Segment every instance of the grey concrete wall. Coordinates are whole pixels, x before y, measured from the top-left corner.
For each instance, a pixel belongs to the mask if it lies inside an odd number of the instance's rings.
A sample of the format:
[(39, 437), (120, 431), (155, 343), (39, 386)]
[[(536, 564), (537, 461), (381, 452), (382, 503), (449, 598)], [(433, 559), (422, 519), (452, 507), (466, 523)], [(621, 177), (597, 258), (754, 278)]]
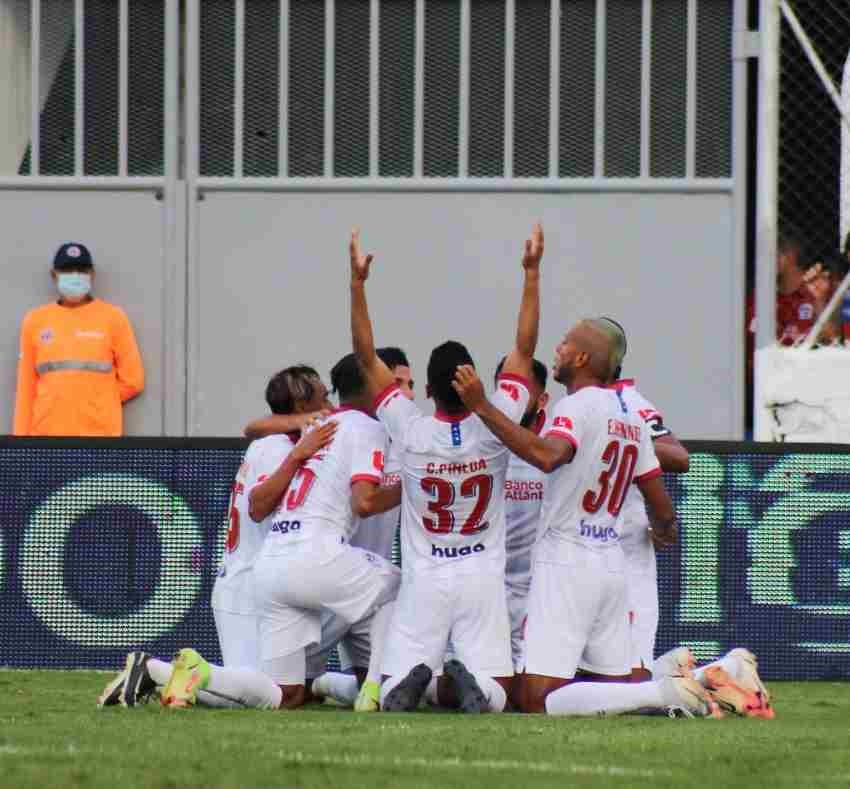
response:
[(170, 324), (165, 318), (163, 219), (163, 203), (156, 200), (152, 192), (109, 192), (0, 190), (0, 234), (4, 240), (0, 297), (0, 406), (5, 432), (11, 432), (12, 426), (20, 322), (28, 309), (57, 298), (49, 275), (54, 253), (62, 242), (73, 240), (83, 242), (91, 249), (96, 268), (95, 295), (120, 306), (127, 312), (137, 336), (145, 366), (147, 380), (145, 392), (124, 407), (126, 435), (161, 435), (167, 396), (164, 385), (167, 344), (181, 340), (162, 328)]
[(189, 433), (195, 435), (236, 435), (246, 420), (265, 412), (263, 389), (271, 373), (298, 360), (312, 363), (325, 374), (336, 359), (349, 350), (347, 238), (351, 225), (361, 225), (365, 249), (377, 255), (368, 289), (378, 344), (400, 344), (411, 357), (420, 397), (424, 394), (425, 367), (431, 347), (449, 337), (466, 342), (482, 372), (490, 375), (498, 358), (512, 346), (521, 283), (520, 248), (535, 219), (542, 219), (546, 231), (539, 357), (549, 365), (555, 345), (571, 323), (580, 317), (607, 314), (621, 321), (628, 331), (630, 348), (624, 371), (662, 411), (671, 427), (685, 438), (728, 439), (741, 438), (740, 396), (733, 384), (742, 363), (742, 317), (733, 313), (733, 293), (743, 287), (734, 270), (732, 199), (728, 194), (446, 194), (208, 193), (199, 205), (199, 259), (196, 274), (190, 278)]

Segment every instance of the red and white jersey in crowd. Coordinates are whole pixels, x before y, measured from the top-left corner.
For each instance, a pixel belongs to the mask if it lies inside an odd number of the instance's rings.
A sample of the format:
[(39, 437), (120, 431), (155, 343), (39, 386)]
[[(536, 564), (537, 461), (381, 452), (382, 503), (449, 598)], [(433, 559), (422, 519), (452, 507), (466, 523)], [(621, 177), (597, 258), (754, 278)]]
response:
[[(376, 415), (385, 424), (394, 444), (398, 446), (401, 460), (402, 494), (401, 542), (403, 572), (434, 570), (452, 565), (453, 572), (505, 571), (505, 522), (503, 490), (510, 453), (475, 414), (449, 415), (439, 412), (427, 417), (394, 386), (381, 393), (376, 400)], [(501, 375), (491, 402), (513, 421), (520, 421), (529, 400), (527, 382), (518, 376)]]
[(556, 556), (546, 555), (553, 546), (561, 558), (571, 555), (570, 545), (597, 551), (619, 550), (622, 525), (621, 511), (631, 486), (635, 481), (652, 478), (661, 474), (648, 429), (639, 414), (629, 408), (619, 391), (589, 385), (562, 399), (554, 406), (542, 436), (555, 436), (569, 441), (576, 450), (573, 460), (552, 472), (546, 480), (541, 527), (543, 536), (536, 555), (539, 560), (559, 560)]
[[(654, 573), (656, 568), (656, 554), (648, 533), (649, 521), (643, 496), (637, 486), (632, 485), (628, 493), (622, 511), (623, 524), (621, 544), (631, 571)], [(619, 391), (628, 408), (638, 414), (643, 420), (652, 441), (672, 433), (664, 424), (662, 414), (636, 389), (634, 380), (629, 379), (616, 382), (611, 388)]]
[[(365, 518), (357, 518), (350, 544), (376, 554), (388, 560), (392, 560), (392, 550), (400, 524), (401, 510), (400, 506), (379, 514)], [(381, 486), (391, 486), (400, 483), (400, 461), (395, 443), (390, 443), (381, 480)]]
[(539, 535), (541, 511), (546, 474), (515, 455), (510, 455), (505, 488), (506, 542), (506, 584), (508, 589), (516, 589), (517, 593), (527, 592), (530, 584), (532, 551)]
[(251, 489), (276, 471), (292, 450), (297, 434), (292, 436), (274, 435), (254, 441), (247, 449), (233, 485), (228, 509), (228, 527), (224, 554), (213, 589), (211, 603), (212, 607), (219, 610), (246, 615), (255, 613), (253, 586), (251, 570), (262, 546), (270, 525), (269, 519), (259, 524), (250, 518), (249, 498)]
[(382, 425), (365, 413), (348, 406), (334, 410), (326, 419), (335, 421), (338, 426), (331, 444), (310, 458), (296, 474), (276, 510), (269, 516), (270, 528), (263, 549), (264, 554), (273, 555), (286, 551), (295, 545), (329, 537), (347, 543), (353, 533), (355, 518), (351, 503), (351, 487), (355, 482), (364, 481), (380, 484), (387, 447), (387, 435)]

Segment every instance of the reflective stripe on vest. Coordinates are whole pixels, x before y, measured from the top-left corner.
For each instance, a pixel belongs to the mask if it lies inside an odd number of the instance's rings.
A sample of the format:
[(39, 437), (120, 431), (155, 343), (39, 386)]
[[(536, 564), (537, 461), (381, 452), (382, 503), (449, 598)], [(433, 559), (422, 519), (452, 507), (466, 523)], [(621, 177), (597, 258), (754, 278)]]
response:
[(103, 373), (110, 373), (113, 368), (112, 362), (101, 362), (77, 360), (69, 359), (71, 360), (62, 360), (45, 362), (36, 366), (36, 372), (40, 375), (50, 372), (65, 370), (79, 370)]

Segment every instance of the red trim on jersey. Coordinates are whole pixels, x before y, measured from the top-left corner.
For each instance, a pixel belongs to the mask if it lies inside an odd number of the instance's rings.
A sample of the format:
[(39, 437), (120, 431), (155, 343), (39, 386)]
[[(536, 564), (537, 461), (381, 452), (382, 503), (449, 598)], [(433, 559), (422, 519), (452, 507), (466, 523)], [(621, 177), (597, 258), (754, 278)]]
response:
[(449, 423), (460, 422), (468, 418), (471, 414), (471, 412), (467, 411), (460, 412), (456, 414), (450, 414), (441, 410), (436, 410), (434, 414), (434, 418), (440, 421)]
[(530, 382), (528, 378), (516, 374), (508, 373), (501, 373), (497, 378), (497, 384), (502, 381), (510, 381), (522, 384), (526, 389), (530, 391)]
[(565, 439), (573, 446), (574, 450), (578, 450), (578, 443), (574, 436), (566, 432), (552, 429), (553, 430), (549, 430), (544, 438), (552, 436)]
[(356, 474), (351, 477), (350, 484), (353, 485), (358, 482), (363, 481), (372, 483), (378, 485), (381, 483), (381, 478), (377, 476), (369, 474)]
[(621, 379), (619, 380), (607, 385), (607, 389), (621, 390), (627, 387), (635, 387), (635, 379)]
[(662, 475), (662, 471), (660, 467), (656, 467), (655, 469), (651, 470), (640, 476), (634, 478), (634, 482), (637, 483), (651, 480), (658, 477)]
[(380, 406), (383, 405), (385, 400), (394, 392), (401, 391), (397, 383), (393, 382), (378, 393), (375, 397), (373, 402), (374, 410), (377, 411)]

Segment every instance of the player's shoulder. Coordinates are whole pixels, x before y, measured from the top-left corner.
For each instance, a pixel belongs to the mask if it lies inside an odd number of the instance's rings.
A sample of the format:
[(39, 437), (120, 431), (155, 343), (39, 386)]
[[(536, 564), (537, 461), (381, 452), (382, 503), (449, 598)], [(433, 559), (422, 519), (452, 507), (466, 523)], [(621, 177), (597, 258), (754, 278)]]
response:
[(245, 453), (244, 462), (249, 462), (271, 452), (288, 452), (296, 444), (292, 437), (286, 434), (273, 434), (252, 441)]
[(624, 379), (612, 385), (620, 394), (624, 401), (630, 406), (641, 409), (654, 408), (652, 402), (638, 389), (634, 379)]

